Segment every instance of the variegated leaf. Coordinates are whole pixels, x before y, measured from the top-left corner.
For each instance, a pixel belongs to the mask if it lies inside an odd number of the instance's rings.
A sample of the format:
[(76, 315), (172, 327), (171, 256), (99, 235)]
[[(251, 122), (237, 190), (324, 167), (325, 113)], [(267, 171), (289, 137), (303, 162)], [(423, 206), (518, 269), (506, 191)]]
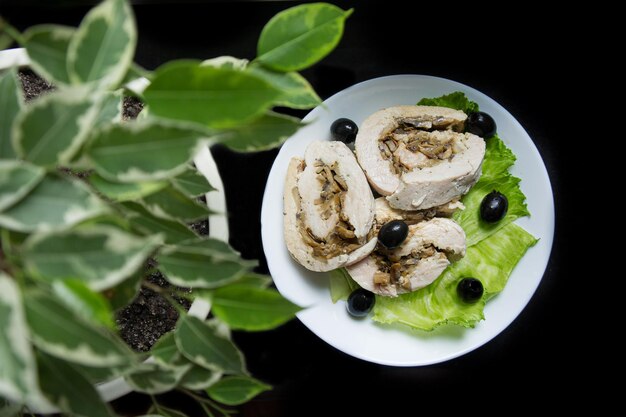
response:
[(140, 205), (132, 202), (127, 202), (122, 205), (129, 210), (128, 216), (132, 221), (132, 225), (141, 233), (145, 235), (151, 235), (159, 233), (163, 235), (166, 244), (177, 244), (199, 238), (190, 228), (176, 220), (170, 220), (157, 217)]
[(193, 362), (203, 367), (211, 370), (233, 374), (238, 374), (245, 373), (245, 364), (243, 355), (235, 345), (229, 340), (223, 337), (217, 333), (215, 328), (207, 323), (195, 317), (185, 315), (179, 320), (175, 334), (176, 344), (183, 355)]
[(126, 0), (105, 0), (87, 14), (70, 42), (68, 50), (68, 67), (70, 78), (74, 83), (87, 83), (96, 82), (105, 87), (116, 86), (125, 76), (134, 56), (137, 39), (135, 22), (131, 7)]
[(12, 129), (15, 119), (22, 107), (21, 85), (18, 81), (15, 69), (0, 75), (0, 158), (14, 158), (16, 154), (13, 147), (12, 140)]
[(307, 109), (312, 108), (320, 104), (321, 100), (311, 85), (303, 76), (296, 72), (279, 72), (271, 70), (259, 65), (250, 65), (247, 70), (253, 74), (262, 78), (271, 84), (281, 92), (281, 96), (275, 101), (275, 105), (283, 106), (298, 109)]
[(116, 329), (113, 317), (113, 313), (107, 299), (101, 294), (92, 290), (85, 284), (83, 280), (75, 279), (66, 279), (64, 280), (57, 280), (52, 283), (52, 288), (55, 294), (64, 304), (75, 312), (75, 313), (99, 326), (105, 326), (112, 330)]
[(20, 404), (26, 402), (31, 394), (38, 392), (38, 387), (35, 358), (29, 341), (30, 337), (29, 329), (24, 316), (22, 296), (18, 287), (10, 277), (0, 271), (0, 396)]
[(39, 380), (43, 391), (51, 402), (65, 412), (74, 416), (89, 417), (112, 417), (113, 415), (109, 407), (105, 404), (96, 390), (89, 380), (65, 361), (39, 351), (37, 356)]
[(247, 59), (241, 59), (231, 56), (220, 56), (202, 61), (201, 66), (209, 66), (219, 68), (233, 69), (238, 70), (242, 70), (246, 68), (249, 62)]
[(213, 385), (207, 390), (207, 394), (214, 400), (229, 405), (238, 405), (248, 401), (259, 394), (272, 388), (272, 387), (253, 378), (244, 376), (230, 376), (225, 378)]
[(67, 67), (67, 52), (71, 38), (75, 31), (75, 28), (59, 25), (46, 24), (29, 27), (23, 34), (24, 38), (23, 43), (30, 59), (30, 64), (34, 70), (49, 82), (57, 85), (70, 83)]
[(141, 287), (141, 283), (143, 282), (145, 271), (139, 270), (134, 274), (127, 278), (119, 284), (114, 287), (104, 291), (104, 295), (108, 299), (112, 309), (117, 311), (129, 305), (137, 296)]
[(185, 388), (193, 390), (200, 390), (207, 389), (218, 381), (219, 381), (223, 374), (220, 372), (210, 370), (194, 364), (193, 367), (187, 371), (179, 383), (179, 385)]
[(283, 11), (274, 16), (264, 27), (260, 36), (257, 49), (257, 61), (268, 67), (278, 71), (297, 71), (308, 67), (320, 60), (333, 50), (340, 40), (342, 35), (345, 21), (352, 12), (352, 9), (345, 11), (333, 5), (325, 3), (314, 3), (296, 6)]
[(100, 291), (115, 286), (136, 272), (162, 241), (161, 236), (139, 237), (110, 226), (98, 225), (90, 225), (72, 230), (32, 235), (26, 242), (23, 249), (23, 260), (29, 272), (39, 279), (51, 282), (62, 279), (78, 278), (94, 291)]
[(22, 161), (12, 160), (0, 160), (0, 211), (4, 210), (19, 201), (41, 181), (46, 172), (41, 168)]
[(8, 229), (24, 232), (60, 230), (109, 211), (105, 204), (87, 190), (85, 186), (77, 181), (50, 175), (45, 177), (37, 186), (20, 201), (0, 214), (0, 225)]
[(138, 182), (124, 183), (108, 180), (95, 173), (89, 176), (89, 182), (96, 190), (109, 199), (113, 201), (120, 202), (133, 201), (141, 198), (158, 191), (169, 184), (165, 181), (154, 181)]
[(215, 190), (204, 176), (195, 169), (192, 168), (185, 171), (171, 180), (173, 186), (190, 197), (195, 197), (200, 196)]
[(187, 121), (218, 129), (235, 127), (242, 123), (247, 122), (264, 113), (280, 95), (279, 91), (263, 79), (247, 72), (229, 68), (219, 68), (200, 64), (194, 61), (176, 61), (167, 64), (157, 70), (153, 80), (144, 93), (145, 100), (150, 107), (151, 113), (157, 116), (171, 119)]
[(154, 358), (156, 362), (164, 366), (173, 365), (173, 366), (180, 365), (178, 366), (184, 365), (187, 361), (178, 350), (176, 345), (173, 331), (162, 335), (156, 343), (155, 343), (150, 351), (151, 356)]
[(159, 266), (170, 282), (178, 286), (200, 288), (215, 288), (236, 280), (256, 265), (256, 261), (243, 260), (229, 245), (217, 239), (207, 239), (188, 242), (164, 249), (158, 257)]
[(273, 148), (281, 144), (298, 130), (302, 125), (299, 119), (293, 117), (271, 112), (268, 113), (253, 121), (237, 129), (233, 130), (230, 136), (223, 143), (227, 146), (237, 151), (249, 152), (250, 151), (259, 151)]
[(187, 371), (191, 370), (192, 364), (188, 363), (182, 366), (168, 366), (157, 363), (144, 363), (140, 368), (125, 376), (126, 382), (136, 391), (149, 394), (160, 394), (171, 390), (177, 386)]
[(123, 103), (123, 97), (122, 90), (118, 90), (113, 92), (105, 92), (101, 100), (100, 109), (93, 126), (97, 127), (95, 128), (113, 123), (119, 123), (122, 121)]
[(145, 197), (141, 201), (142, 205), (150, 212), (154, 215), (161, 218), (172, 220), (179, 220), (191, 222), (197, 220), (207, 217), (210, 212), (206, 206), (199, 204), (172, 186), (169, 186), (165, 188)]
[(111, 125), (95, 132), (92, 136), (87, 151), (87, 155), (93, 162), (98, 173), (109, 180), (124, 182), (151, 181), (169, 178), (177, 175), (185, 171), (188, 163), (202, 146), (209, 142), (203, 138), (203, 134), (195, 130), (156, 120), (151, 121)]
[(99, 107), (99, 97), (83, 88), (73, 88), (49, 94), (35, 102), (17, 116), (13, 129), (13, 146), (20, 157), (37, 165), (52, 167), (69, 162), (84, 142), (95, 120)]
[(25, 304), (26, 317), (32, 333), (32, 339), (36, 346), (43, 351), (58, 358), (88, 366), (97, 367), (111, 367), (128, 364), (137, 361), (132, 352), (114, 335), (85, 321), (51, 295), (37, 292), (28, 294)]

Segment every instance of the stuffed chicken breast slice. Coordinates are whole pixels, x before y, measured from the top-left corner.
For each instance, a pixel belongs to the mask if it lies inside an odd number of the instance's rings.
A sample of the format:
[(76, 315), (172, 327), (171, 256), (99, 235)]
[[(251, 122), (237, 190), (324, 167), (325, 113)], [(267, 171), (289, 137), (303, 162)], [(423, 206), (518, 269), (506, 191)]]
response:
[(469, 133), (462, 133), (467, 115), (463, 112), (443, 107), (427, 106), (396, 106), (378, 111), (367, 118), (360, 127), (355, 144), (357, 158), (373, 188), (388, 199), (392, 207), (405, 210), (420, 210), (442, 205), (465, 194), (479, 178), (485, 150), (484, 139)]
[(304, 159), (293, 158), (290, 163), (287, 174), (284, 193), (284, 232), (288, 250), (294, 259), (308, 269), (315, 271), (329, 271), (363, 259), (376, 247), (376, 237), (372, 230), (374, 218), (374, 199), (366, 179), (353, 154), (347, 146), (340, 142), (320, 142), (312, 142), (306, 149)]
[(446, 218), (433, 218), (409, 226), (409, 233), (404, 243), (399, 247), (393, 250), (386, 250), (380, 247), (364, 260), (347, 267), (349, 274), (361, 287), (378, 294), (386, 296), (395, 296), (399, 294), (414, 291), (424, 287), (436, 280), (451, 262), (465, 255), (465, 234), (462, 228), (453, 220)]

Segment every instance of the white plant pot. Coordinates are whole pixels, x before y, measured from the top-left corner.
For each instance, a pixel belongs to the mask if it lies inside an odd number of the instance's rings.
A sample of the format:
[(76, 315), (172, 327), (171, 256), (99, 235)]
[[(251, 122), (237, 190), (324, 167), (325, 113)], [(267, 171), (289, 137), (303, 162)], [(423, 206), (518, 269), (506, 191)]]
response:
[[(206, 194), (207, 205), (212, 213), (209, 217), (209, 231), (211, 237), (228, 242), (229, 238), (229, 230), (227, 218), (226, 202), (223, 183), (209, 147), (202, 149), (194, 159), (197, 168), (206, 178), (215, 190)], [(132, 388), (121, 377), (110, 381), (98, 384), (96, 387), (102, 398), (108, 402), (116, 399), (131, 392)], [(28, 66), (30, 61), (24, 47), (0, 51), (0, 71), (14, 66)], [(190, 307), (188, 314), (202, 319), (206, 318), (210, 310), (210, 304), (203, 300), (195, 300)], [(142, 91), (149, 85), (149, 81), (143, 77), (129, 83), (133, 91)], [(59, 411), (52, 409), (29, 410), (33, 412), (47, 414)]]

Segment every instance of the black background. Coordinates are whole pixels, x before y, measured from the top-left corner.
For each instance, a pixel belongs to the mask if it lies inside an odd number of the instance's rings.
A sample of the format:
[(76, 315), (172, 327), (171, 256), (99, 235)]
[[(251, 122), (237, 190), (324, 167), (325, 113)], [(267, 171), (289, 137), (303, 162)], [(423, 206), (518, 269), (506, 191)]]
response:
[[(577, 246), (577, 213), (571, 207), (576, 170), (567, 171), (562, 148), (568, 137), (561, 121), (565, 107), (571, 106), (568, 81), (580, 55), (575, 49), (577, 29), (561, 14), (511, 3), (501, 8), (473, 3), (456, 6), (446, 3), (416, 3), (394, 1), (351, 1), (334, 2), (344, 8), (355, 7), (355, 12), (347, 21), (344, 37), (337, 49), (316, 66), (303, 72), (323, 99), (359, 81), (394, 74), (428, 74), (455, 80), (484, 92), (508, 109), (527, 130), (540, 151), (551, 178), (556, 207), (556, 231), (551, 259), (539, 289), (521, 315), (502, 333), (486, 345), (462, 357), (438, 365), (410, 368), (379, 366), (347, 356), (324, 343), (296, 320), (268, 333), (235, 333), (235, 340), (245, 352), (251, 374), (274, 385), (274, 389), (238, 409), (242, 416), (365, 415), (486, 414), (502, 414), (593, 409), (596, 416), (624, 412), (624, 407), (617, 407), (618, 385), (608, 381), (623, 376), (624, 363), (616, 342), (592, 323), (604, 321), (604, 311), (587, 307), (584, 297), (589, 296), (573, 276), (580, 273), (578, 253), (570, 251)], [(254, 59), (257, 39), (264, 24), (277, 12), (300, 2), (182, 2), (136, 1), (134, 5), (139, 31), (136, 62), (150, 70), (169, 60), (181, 58), (208, 58), (223, 55)], [(260, 237), (260, 207), (266, 179), (277, 150), (239, 155), (219, 147), (214, 153), (226, 185), (231, 231), (231, 244), (247, 258), (260, 259), (263, 272), (267, 272)], [(43, 22), (77, 25), (88, 8), (81, 1), (52, 2), (0, 0), (0, 13), (20, 29)], [(120, 413), (142, 413), (148, 399), (134, 394), (113, 403)], [(163, 402), (197, 413), (184, 397), (172, 393), (162, 397)]]

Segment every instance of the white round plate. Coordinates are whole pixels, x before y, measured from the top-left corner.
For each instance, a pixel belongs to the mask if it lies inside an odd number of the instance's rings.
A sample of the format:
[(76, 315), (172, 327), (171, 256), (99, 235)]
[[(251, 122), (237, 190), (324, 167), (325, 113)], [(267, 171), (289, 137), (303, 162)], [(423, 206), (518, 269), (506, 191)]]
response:
[[(554, 230), (554, 202), (549, 178), (540, 154), (527, 133), (511, 114), (489, 97), (476, 90), (457, 82), (435, 77), (416, 75), (397, 75), (370, 80), (350, 87), (334, 95), (308, 114), (303, 120), (310, 123), (286, 141), (275, 160), (266, 185), (262, 209), (262, 241), (269, 268), (278, 289), (285, 297), (304, 308), (297, 316), (309, 329), (332, 346), (352, 356), (375, 363), (397, 366), (417, 366), (441, 362), (460, 356), (481, 346), (505, 329), (522, 311), (540, 283), (550, 255)], [(455, 326), (443, 326), (432, 332), (413, 331), (402, 326), (379, 325), (369, 318), (358, 320), (348, 315), (343, 300), (333, 304), (330, 297), (327, 274), (308, 271), (291, 258), (285, 246), (283, 235), (283, 187), (288, 164), (292, 157), (303, 157), (306, 146), (313, 140), (329, 140), (329, 127), (336, 118), (348, 117), (360, 125), (368, 115), (390, 106), (415, 103), (425, 97), (435, 97), (460, 90), (496, 120), (499, 135), (518, 158), (511, 172), (522, 179), (521, 187), (527, 198), (528, 207), (533, 216), (520, 219), (516, 222), (538, 238), (539, 242), (529, 250), (514, 270), (504, 290), (486, 304), (484, 320), (471, 330)]]

